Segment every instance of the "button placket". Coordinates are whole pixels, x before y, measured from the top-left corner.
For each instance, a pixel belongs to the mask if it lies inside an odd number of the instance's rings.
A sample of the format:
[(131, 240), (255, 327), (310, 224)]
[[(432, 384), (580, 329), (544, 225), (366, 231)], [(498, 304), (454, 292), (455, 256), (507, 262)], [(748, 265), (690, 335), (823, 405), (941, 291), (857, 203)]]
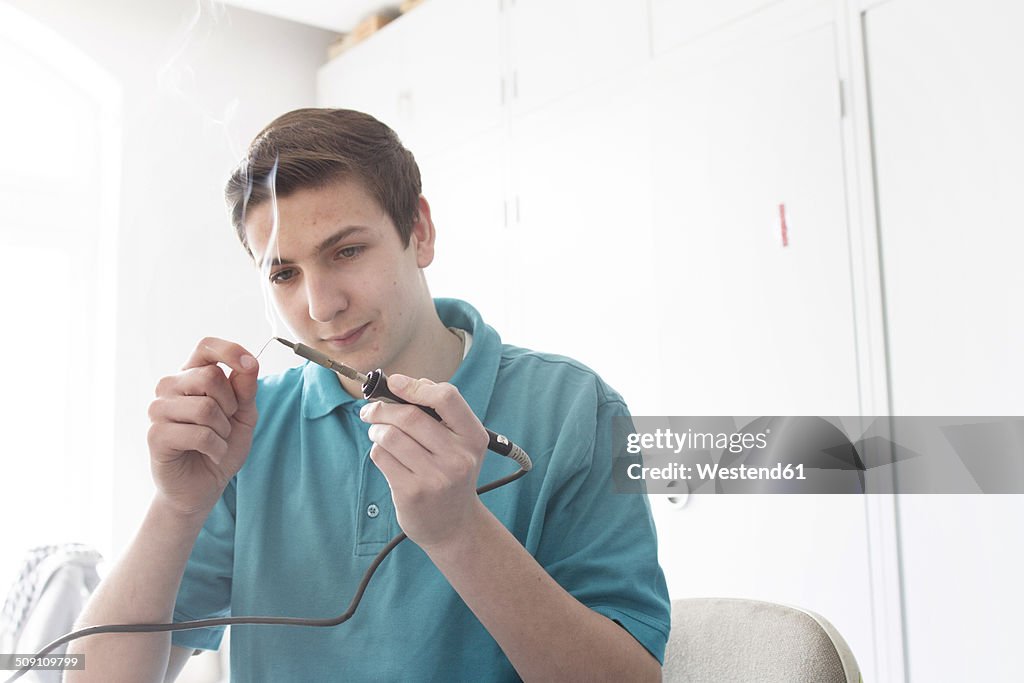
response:
[(368, 457), (372, 444), (364, 450), (361, 468), (361, 482), (359, 496), (355, 510), (357, 516), (356, 525), (357, 537), (355, 555), (373, 555), (380, 551), (391, 538), (390, 509), (390, 490), (383, 475)]

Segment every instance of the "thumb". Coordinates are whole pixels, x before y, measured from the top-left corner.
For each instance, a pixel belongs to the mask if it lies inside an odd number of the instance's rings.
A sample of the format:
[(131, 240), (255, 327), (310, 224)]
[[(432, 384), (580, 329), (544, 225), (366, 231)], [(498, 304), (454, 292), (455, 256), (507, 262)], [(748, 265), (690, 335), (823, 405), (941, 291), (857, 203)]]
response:
[(253, 366), (242, 371), (236, 370), (231, 373), (229, 380), (238, 402), (238, 407), (232, 418), (232, 422), (238, 422), (251, 427), (255, 425), (258, 413), (257, 413), (255, 397), (257, 392), (259, 365), (257, 360)]

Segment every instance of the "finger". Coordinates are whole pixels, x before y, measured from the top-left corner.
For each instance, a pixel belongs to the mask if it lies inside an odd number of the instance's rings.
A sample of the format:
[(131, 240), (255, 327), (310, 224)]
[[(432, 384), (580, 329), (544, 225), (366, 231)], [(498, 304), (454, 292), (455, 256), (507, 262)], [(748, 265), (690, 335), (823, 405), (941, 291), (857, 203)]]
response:
[(414, 439), (397, 427), (386, 424), (373, 424), (368, 431), (370, 440), (385, 450), (403, 464), (407, 469), (416, 474), (422, 474), (431, 469), (436, 469), (433, 455), (425, 449)]
[(150, 405), (149, 415), (152, 421), (174, 422), (185, 424), (193, 424), (211, 427), (222, 439), (227, 439), (231, 432), (231, 423), (216, 400), (208, 396), (180, 396), (175, 398), (159, 398)]
[(439, 422), (415, 406), (401, 404), (372, 401), (363, 407), (360, 412), (360, 417), (363, 421), (373, 424), (392, 425), (398, 428), (425, 450), (434, 455), (441, 454), (450, 449), (451, 445), (452, 432), (447, 426)]
[(464, 435), (474, 434), (481, 428), (481, 424), (455, 386), (448, 383), (435, 383), (425, 379), (414, 379), (404, 375), (396, 374), (388, 377), (388, 386), (397, 396), (412, 403), (433, 408), (441, 417), (449, 428), (457, 434)]
[(225, 364), (233, 370), (239, 372), (256, 374), (258, 370), (258, 360), (243, 347), (235, 343), (213, 337), (206, 337), (199, 342), (188, 360), (183, 367), (183, 370), (221, 363)]
[(209, 427), (191, 424), (184, 424), (171, 422), (156, 424), (150, 430), (151, 445), (160, 451), (174, 453), (184, 453), (190, 451), (195, 451), (210, 457), (214, 462), (219, 464), (228, 451), (228, 443)]
[(201, 367), (193, 368), (162, 380), (157, 384), (157, 397), (171, 398), (175, 396), (209, 396), (216, 400), (227, 417), (235, 414), (238, 408), (238, 401), (233, 388), (222, 369), (216, 365), (209, 365)]
[(244, 425), (249, 428), (254, 428), (258, 417), (258, 413), (256, 405), (256, 397), (258, 386), (258, 372), (232, 372), (229, 381), (234, 396), (237, 400), (237, 410), (232, 416), (233, 423)]
[(385, 477), (391, 489), (404, 488), (416, 475), (406, 467), (392, 454), (378, 445), (374, 445), (370, 452), (370, 459), (375, 464)]

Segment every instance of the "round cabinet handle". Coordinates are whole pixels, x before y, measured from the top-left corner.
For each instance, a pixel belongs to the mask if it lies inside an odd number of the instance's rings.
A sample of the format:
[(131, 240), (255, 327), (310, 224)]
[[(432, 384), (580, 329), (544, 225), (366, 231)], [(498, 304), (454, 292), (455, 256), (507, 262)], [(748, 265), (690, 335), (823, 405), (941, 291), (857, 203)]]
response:
[(665, 501), (668, 507), (674, 510), (681, 510), (687, 505), (690, 495), (688, 484), (684, 481), (675, 480), (669, 484), (669, 487), (678, 490), (667, 496), (661, 496)]

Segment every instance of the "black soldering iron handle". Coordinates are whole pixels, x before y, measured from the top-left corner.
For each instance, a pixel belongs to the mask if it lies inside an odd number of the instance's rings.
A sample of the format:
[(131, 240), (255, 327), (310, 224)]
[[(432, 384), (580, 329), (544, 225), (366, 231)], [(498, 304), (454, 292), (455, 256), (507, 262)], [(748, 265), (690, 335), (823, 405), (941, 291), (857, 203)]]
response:
[[(379, 368), (367, 374), (367, 380), (362, 387), (364, 398), (368, 400), (377, 400), (410, 405), (414, 405), (439, 422), (443, 421), (440, 415), (430, 407), (411, 403), (395, 395), (387, 385), (387, 377)], [(517, 454), (518, 448), (508, 438), (496, 433), (485, 427), (489, 440), (488, 448), (495, 453), (518, 460)]]
[(440, 423), (442, 419), (439, 414), (431, 408), (426, 406), (411, 403), (399, 397), (392, 392), (388, 386), (387, 379), (382, 370), (378, 368), (367, 374), (367, 380), (362, 386), (363, 395), (365, 399), (404, 404), (415, 405)]

